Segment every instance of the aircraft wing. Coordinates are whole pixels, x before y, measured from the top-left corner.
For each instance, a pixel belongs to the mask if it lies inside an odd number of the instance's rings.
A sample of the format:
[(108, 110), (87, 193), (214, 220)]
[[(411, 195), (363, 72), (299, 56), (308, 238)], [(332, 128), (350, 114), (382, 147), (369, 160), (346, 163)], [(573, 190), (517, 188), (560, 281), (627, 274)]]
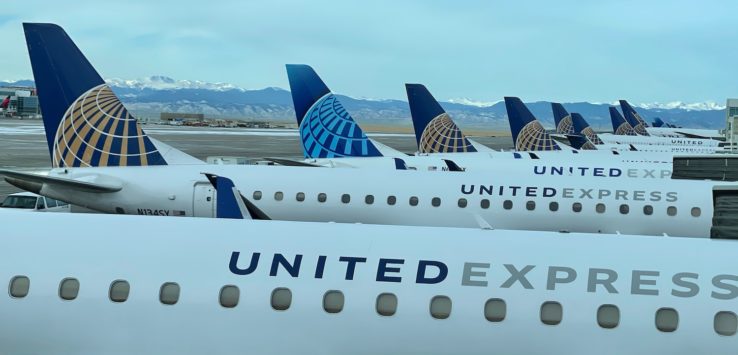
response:
[(122, 188), (122, 184), (110, 181), (106, 182), (100, 182), (97, 175), (92, 175), (77, 179), (70, 179), (10, 170), (0, 169), (0, 176), (4, 176), (6, 181), (11, 184), (22, 189), (35, 193), (39, 193), (44, 185), (85, 192), (104, 193), (111, 193), (120, 191)]

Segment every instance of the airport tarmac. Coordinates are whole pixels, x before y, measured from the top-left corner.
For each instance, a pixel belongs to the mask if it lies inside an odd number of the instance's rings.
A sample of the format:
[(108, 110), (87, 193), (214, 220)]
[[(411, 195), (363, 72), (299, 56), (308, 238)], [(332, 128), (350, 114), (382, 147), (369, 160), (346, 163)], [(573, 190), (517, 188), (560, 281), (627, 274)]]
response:
[[(151, 136), (191, 155), (204, 160), (209, 156), (232, 156), (252, 158), (277, 157), (301, 159), (302, 154), (297, 131), (288, 129), (260, 129), (193, 127), (154, 125), (143, 125), (144, 130)], [(50, 166), (49, 150), (46, 141), (43, 126), (41, 120), (22, 120), (0, 119), (0, 167), (12, 169), (46, 168)], [(407, 153), (413, 153), (416, 149), (416, 143), (413, 135), (401, 133), (375, 133), (367, 132), (369, 136), (388, 146)], [(509, 149), (512, 145), (511, 137), (474, 136), (473, 139), (494, 149)], [(21, 191), (0, 180), (0, 198), (4, 198), (7, 194)]]

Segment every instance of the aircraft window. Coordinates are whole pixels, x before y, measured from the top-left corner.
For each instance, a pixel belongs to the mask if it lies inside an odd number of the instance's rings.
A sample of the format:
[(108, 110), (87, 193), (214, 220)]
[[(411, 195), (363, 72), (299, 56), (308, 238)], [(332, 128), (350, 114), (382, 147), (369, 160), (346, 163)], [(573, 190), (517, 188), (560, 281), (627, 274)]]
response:
[(388, 196), (387, 200), (387, 204), (390, 205), (395, 205), (396, 203), (396, 197), (394, 196)]
[(42, 210), (40, 209), (45, 209), (44, 198), (42, 197), (38, 197), (37, 200), (36, 209)]
[(643, 209), (644, 214), (647, 215), (652, 215), (653, 213), (653, 206), (649, 205), (645, 205)]
[(601, 203), (598, 203), (596, 206), (596, 212), (602, 214), (600, 213), (604, 213), (606, 211), (606, 207), (605, 204)]
[(292, 299), (292, 294), (290, 290), (286, 288), (277, 288), (273, 290), (271, 297), (271, 304), (273, 309), (282, 311), (286, 310), (290, 307)]
[(78, 280), (73, 278), (66, 278), (61, 281), (59, 291), (59, 295), (61, 299), (68, 300), (73, 300), (77, 298), (80, 287), (80, 284)]
[(46, 204), (47, 208), (57, 207), (57, 201), (53, 199), (50, 198), (46, 198)]
[(582, 204), (578, 202), (574, 202), (572, 206), (572, 210), (577, 213), (581, 212), (582, 208)]
[(558, 211), (559, 207), (559, 206), (558, 202), (553, 201), (549, 203), (549, 207), (550, 211), (554, 211), (552, 212)]
[(691, 210), (691, 215), (694, 217), (699, 217), (701, 214), (701, 209), (698, 207), (693, 207)]
[(619, 325), (620, 317), (620, 312), (618, 307), (610, 304), (606, 304), (599, 307), (597, 313), (597, 321), (600, 327), (607, 329), (611, 329), (616, 327)]
[(325, 293), (323, 300), (323, 307), (326, 312), (331, 313), (337, 313), (341, 312), (344, 306), (344, 296), (342, 292), (333, 290)]
[(237, 306), (239, 302), (240, 295), (240, 291), (238, 287), (233, 285), (227, 285), (221, 288), (219, 297), (220, 305), (226, 308), (233, 308)]
[(282, 201), (283, 199), (283, 192), (279, 191), (276, 191), (274, 195), (274, 199), (277, 201)]
[(482, 199), (480, 202), (480, 204), (481, 208), (486, 209), (488, 209), (490, 206), (490, 201), (487, 199)]
[(458, 207), (463, 208), (467, 207), (468, 201), (464, 198), (460, 198), (458, 201)]
[(619, 207), (619, 210), (621, 214), (628, 214), (629, 212), (629, 205), (625, 204), (621, 204)]
[(535, 201), (527, 201), (526, 204), (526, 208), (528, 211), (532, 211), (535, 210), (535, 205), (536, 207)]
[(253, 195), (253, 199), (256, 200), (260, 200), (262, 197), (262, 192), (260, 191), (254, 191)]
[(300, 202), (304, 201), (305, 199), (305, 194), (302, 192), (298, 192), (296, 195), (296, 200)]
[(417, 206), (419, 201), (418, 198), (419, 197), (413, 196), (409, 198), (409, 204), (412, 206)]
[(343, 194), (341, 197), (341, 199), (342, 203), (346, 204), (350, 202), (350, 195), (348, 194)]
[(130, 290), (130, 286), (128, 282), (124, 280), (116, 280), (111, 284), (109, 292), (109, 297), (111, 301), (118, 303), (125, 302), (128, 298)]
[(436, 296), (432, 298), (430, 305), (430, 312), (433, 318), (440, 319), (446, 319), (450, 316), (452, 308), (452, 303), (449, 297), (445, 296)]
[(484, 314), (486, 319), (491, 322), (500, 322), (504, 320), (506, 316), (506, 304), (504, 300), (497, 298), (493, 298), (488, 300), (485, 304), (484, 310)]
[(397, 309), (398, 304), (398, 300), (395, 294), (389, 293), (382, 293), (377, 297), (376, 304), (376, 309), (377, 313), (383, 316), (391, 316), (395, 314)]
[(731, 336), (735, 335), (738, 329), (738, 319), (735, 313), (731, 312), (724, 311), (716, 313), (714, 320), (714, 328), (716, 332), (721, 335), (727, 336)]
[(512, 209), (513, 205), (513, 202), (510, 200), (505, 200), (503, 203), (503, 208), (507, 210), (508, 210)]
[(679, 318), (678, 314), (676, 310), (672, 308), (660, 308), (656, 313), (655, 322), (657, 329), (663, 332), (671, 332), (675, 331), (678, 327)]
[(540, 318), (543, 323), (549, 325), (558, 325), (562, 321), (563, 313), (562, 307), (560, 303), (551, 301), (546, 301), (548, 302), (543, 303), (540, 310)]
[(10, 285), (9, 287), (10, 295), (15, 298), (21, 298), (25, 297), (29, 293), (30, 283), (30, 279), (25, 276), (16, 276), (11, 279)]
[(159, 295), (161, 303), (167, 305), (173, 305), (177, 303), (180, 295), (180, 286), (176, 283), (171, 282), (167, 282), (162, 285), (160, 289), (160, 295)]
[(669, 206), (667, 209), (667, 215), (670, 216), (675, 216), (677, 213), (677, 208), (674, 206)]
[(374, 203), (374, 196), (372, 195), (366, 195), (365, 198), (365, 203), (370, 205)]
[(327, 195), (324, 193), (319, 193), (317, 198), (319, 202), (326, 202), (327, 199)]
[(431, 203), (433, 207), (437, 207), (441, 205), (441, 199), (438, 197), (434, 197), (433, 199), (432, 197)]

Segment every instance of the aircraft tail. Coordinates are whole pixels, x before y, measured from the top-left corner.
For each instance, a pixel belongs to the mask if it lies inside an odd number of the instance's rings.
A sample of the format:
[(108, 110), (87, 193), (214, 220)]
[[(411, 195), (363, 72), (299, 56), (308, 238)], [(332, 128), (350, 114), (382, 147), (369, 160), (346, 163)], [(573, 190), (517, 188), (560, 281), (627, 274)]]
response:
[(572, 125), (572, 119), (568, 111), (564, 108), (562, 104), (552, 102), (551, 104), (555, 122), (556, 126), (556, 133), (561, 134), (570, 134), (575, 133), (574, 129)]
[(619, 100), (620, 106), (626, 121), (632, 126), (635, 132), (639, 135), (650, 136), (646, 130), (647, 125), (646, 123), (629, 103), (625, 100)]
[(5, 97), (1, 103), (0, 101), (0, 109), (7, 109), (9, 105), (10, 101), (10, 96), (9, 94), (6, 98)]
[[(652, 126), (657, 128), (665, 126), (665, 124), (663, 120), (661, 118), (657, 117), (654, 121), (652, 125)], [(666, 127), (669, 127), (669, 125), (666, 125)]]
[(423, 84), (406, 84), (406, 90), (411, 113), (411, 117), (413, 122), (418, 149), (419, 153), (446, 153), (469, 152), (477, 152), (475, 148), (427, 89)]
[(627, 122), (625, 120), (616, 107), (609, 107), (609, 111), (613, 128), (613, 133), (616, 135), (637, 135), (632, 126)]
[(598, 136), (585, 119), (580, 114), (576, 113), (572, 113), (571, 115), (574, 129), (575, 133), (584, 135), (592, 144), (597, 145), (603, 145), (604, 143)]
[(572, 147), (578, 150), (597, 150), (597, 149), (584, 134), (567, 134), (566, 137)]
[(562, 149), (557, 144), (519, 98), (515, 97), (504, 97), (509, 122), (516, 150), (521, 151), (543, 151), (558, 150)]
[(166, 160), (128, 111), (63, 29), (55, 24), (33, 23), (23, 23), (24, 31), (42, 112), (46, 136), (53, 167), (119, 166), (167, 165)]
[(364, 157), (377, 157), (382, 155), (376, 147), (328, 88), (314, 70), (309, 65), (300, 65), (288, 64), (286, 67), (304, 154), (306, 158)]

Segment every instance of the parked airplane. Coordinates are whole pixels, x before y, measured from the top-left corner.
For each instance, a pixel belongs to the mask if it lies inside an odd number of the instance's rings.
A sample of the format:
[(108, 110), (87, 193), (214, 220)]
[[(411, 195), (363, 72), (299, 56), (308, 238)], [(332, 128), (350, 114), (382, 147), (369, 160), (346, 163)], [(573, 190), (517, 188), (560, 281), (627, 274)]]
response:
[(674, 125), (665, 122), (657, 117), (654, 121), (652, 126), (647, 128), (648, 133), (652, 136), (671, 137), (701, 138), (706, 139), (710, 139), (725, 140), (725, 134), (721, 130), (703, 129), (692, 129)]
[[(378, 149), (369, 154), (371, 146), (379, 144), (366, 137), (358, 124), (341, 105), (338, 99), (309, 65), (287, 65), (287, 70), (305, 156), (309, 158), (299, 163), (282, 159), (274, 160), (283, 165), (310, 165), (336, 167), (349, 167), (426, 170), (435, 171), (457, 171), (451, 166), (457, 166), (464, 170), (479, 170), (510, 173), (519, 171), (524, 174), (532, 169), (539, 159), (561, 162), (564, 166), (571, 163), (572, 156), (553, 155), (541, 157), (539, 153), (529, 155), (515, 152), (497, 152), (467, 138), (425, 87), (419, 84), (405, 84), (419, 148), (417, 156), (408, 156), (399, 152), (388, 155)], [(645, 156), (640, 155), (613, 155), (613, 167), (625, 164), (656, 163), (670, 170), (671, 156)], [(353, 134), (355, 139), (361, 139), (361, 144), (345, 144), (347, 134)], [(587, 159), (574, 156), (581, 165), (586, 161), (601, 163), (602, 157)], [(527, 163), (518, 160), (534, 160)]]
[(738, 266), (735, 241), (516, 231), (204, 219), (159, 220), (128, 216), (34, 214), (0, 214), (4, 230), (0, 246), (0, 278), (8, 284), (0, 320), (0, 354), (24, 354), (228, 354), (249, 352), (276, 354), (483, 354), (491, 352), (530, 354), (591, 354), (594, 349), (603, 354), (734, 354), (738, 344), (737, 328)]

